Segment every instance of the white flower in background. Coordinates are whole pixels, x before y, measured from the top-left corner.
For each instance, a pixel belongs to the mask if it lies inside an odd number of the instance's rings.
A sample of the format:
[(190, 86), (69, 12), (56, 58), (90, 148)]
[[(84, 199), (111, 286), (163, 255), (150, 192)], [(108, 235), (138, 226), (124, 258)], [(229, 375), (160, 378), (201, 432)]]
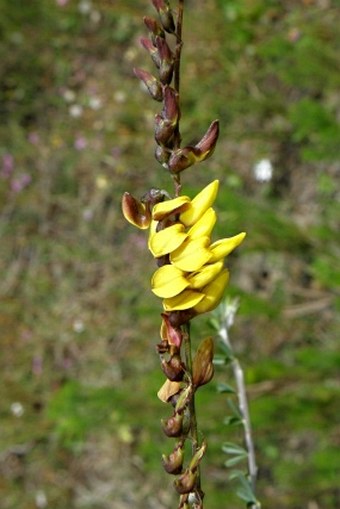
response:
[(79, 2), (78, 7), (79, 12), (83, 14), (87, 14), (90, 13), (91, 9), (92, 9), (92, 5), (90, 1), (88, 0), (83, 0)]
[(272, 179), (273, 173), (273, 168), (272, 164), (270, 160), (266, 158), (264, 158), (255, 163), (253, 167), (253, 173), (256, 180), (261, 183), (268, 182)]
[(40, 490), (38, 490), (35, 495), (35, 503), (37, 508), (40, 509), (44, 509), (48, 504), (47, 497), (44, 491)]
[(70, 106), (69, 111), (70, 116), (74, 118), (78, 118), (82, 116), (83, 112), (83, 108), (82, 106), (77, 104), (74, 104)]
[(23, 405), (19, 402), (13, 402), (10, 407), (11, 413), (16, 417), (22, 417), (24, 413), (24, 409)]
[(73, 330), (78, 333), (82, 333), (85, 329), (85, 325), (83, 321), (80, 319), (75, 319), (73, 323)]
[(91, 96), (89, 100), (89, 107), (94, 110), (99, 110), (102, 106), (102, 102), (101, 98), (96, 96)]
[(76, 95), (74, 91), (70, 89), (66, 89), (63, 93), (63, 97), (66, 102), (70, 103), (74, 101), (76, 97)]

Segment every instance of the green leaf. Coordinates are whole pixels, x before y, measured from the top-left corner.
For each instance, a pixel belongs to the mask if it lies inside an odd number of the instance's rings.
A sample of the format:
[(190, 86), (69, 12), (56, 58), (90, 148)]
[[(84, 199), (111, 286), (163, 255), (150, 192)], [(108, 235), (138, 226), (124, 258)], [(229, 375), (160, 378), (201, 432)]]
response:
[(217, 385), (217, 391), (220, 393), (224, 393), (235, 394), (235, 390), (232, 386), (225, 383), (220, 383), (218, 384)]
[(227, 460), (224, 464), (228, 468), (238, 464), (244, 460), (247, 456), (248, 455), (237, 455), (239, 456), (234, 456), (234, 457)]
[(242, 420), (238, 417), (234, 416), (227, 416), (223, 421), (225, 425), (237, 425), (242, 424)]
[(237, 444), (230, 442), (225, 442), (222, 447), (223, 452), (234, 455), (240, 455), (247, 456), (248, 454), (246, 450), (242, 447)]

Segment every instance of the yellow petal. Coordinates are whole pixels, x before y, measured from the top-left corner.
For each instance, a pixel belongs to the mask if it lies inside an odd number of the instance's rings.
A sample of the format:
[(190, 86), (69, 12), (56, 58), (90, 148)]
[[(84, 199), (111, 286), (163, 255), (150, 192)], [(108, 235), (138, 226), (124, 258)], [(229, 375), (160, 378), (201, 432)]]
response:
[(196, 305), (195, 304), (194, 310), (199, 314), (204, 313), (210, 311), (216, 307), (222, 299), (224, 291), (228, 283), (229, 279), (229, 270), (225, 269), (210, 283), (200, 291), (205, 294), (204, 298)]
[(190, 289), (201, 289), (211, 282), (211, 281), (217, 277), (218, 273), (222, 271), (223, 267), (223, 261), (218, 261), (218, 262), (211, 264), (204, 265), (200, 270), (191, 274), (187, 278), (187, 280), (190, 284)]
[(152, 219), (159, 221), (163, 219), (170, 214), (179, 212), (186, 208), (190, 202), (190, 198), (186, 196), (179, 196), (179, 197), (156, 204), (153, 208), (152, 213)]
[(192, 308), (198, 304), (204, 297), (205, 294), (186, 289), (180, 294), (174, 297), (167, 299), (163, 299), (163, 306), (166, 312), (167, 311), (184, 310)]
[(210, 208), (215, 200), (218, 191), (219, 183), (220, 181), (216, 180), (212, 182), (193, 198), (187, 210), (180, 214), (180, 221), (186, 226), (191, 226), (199, 220), (208, 208)]
[(168, 264), (163, 266), (156, 270), (151, 280), (152, 292), (156, 295), (161, 298), (168, 298), (176, 296), (190, 285), (184, 276), (184, 272), (172, 265)]
[(166, 254), (168, 254), (177, 249), (184, 241), (188, 237), (184, 230), (184, 225), (177, 223), (157, 232), (150, 233), (149, 242), (149, 248), (155, 258), (160, 257)]
[(188, 234), (191, 239), (195, 239), (204, 236), (210, 236), (211, 232), (214, 227), (217, 218), (216, 213), (213, 208), (210, 207), (196, 223), (192, 226), (188, 232)]
[(175, 250), (171, 253), (170, 258), (171, 262), (178, 268), (182, 270), (187, 272), (191, 272), (195, 271), (199, 269), (211, 259), (211, 253), (209, 249), (209, 237), (200, 237), (200, 238), (193, 240), (188, 239), (183, 243)]
[(212, 262), (218, 261), (226, 256), (231, 252), (244, 240), (247, 233), (244, 232), (232, 237), (219, 240), (210, 245), (210, 249), (212, 254), (211, 261)]

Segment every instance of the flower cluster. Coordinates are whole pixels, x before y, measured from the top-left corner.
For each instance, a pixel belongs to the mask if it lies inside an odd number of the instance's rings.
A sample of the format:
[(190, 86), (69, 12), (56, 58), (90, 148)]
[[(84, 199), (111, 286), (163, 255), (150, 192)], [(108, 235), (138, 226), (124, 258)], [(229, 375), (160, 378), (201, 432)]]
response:
[(229, 272), (224, 266), (224, 258), (244, 240), (245, 232), (232, 237), (222, 239), (211, 243), (211, 233), (216, 222), (216, 213), (212, 207), (218, 191), (219, 181), (215, 179), (192, 199), (183, 195), (154, 204), (151, 209), (148, 203), (139, 202), (126, 193), (123, 198), (123, 211), (127, 220), (138, 227), (150, 229), (148, 244), (149, 249), (158, 262), (159, 267), (153, 275), (151, 281), (151, 288), (154, 294), (162, 299), (164, 312), (169, 313), (179, 311), (190, 311), (190, 317), (207, 312), (215, 308), (219, 303), (229, 279)]
[[(142, 37), (140, 41), (142, 46), (149, 54), (156, 69), (155, 75), (143, 69), (134, 68), (135, 76), (142, 81), (151, 97), (156, 101), (163, 103), (163, 107), (159, 114), (155, 114), (155, 128), (154, 135), (156, 143), (155, 157), (160, 164), (175, 176), (184, 170), (195, 164), (204, 161), (213, 154), (219, 134), (219, 123), (217, 119), (211, 123), (205, 134), (197, 144), (180, 147), (181, 138), (179, 130), (179, 123), (181, 114), (180, 110), (178, 88), (176, 84), (176, 76), (175, 64), (181, 45), (175, 32), (175, 24), (171, 8), (167, 0), (152, 0), (152, 3), (158, 14), (158, 20), (152, 17), (144, 17), (144, 23), (149, 33), (149, 37)], [(176, 37), (176, 50), (170, 49), (175, 45), (170, 43), (169, 38)]]

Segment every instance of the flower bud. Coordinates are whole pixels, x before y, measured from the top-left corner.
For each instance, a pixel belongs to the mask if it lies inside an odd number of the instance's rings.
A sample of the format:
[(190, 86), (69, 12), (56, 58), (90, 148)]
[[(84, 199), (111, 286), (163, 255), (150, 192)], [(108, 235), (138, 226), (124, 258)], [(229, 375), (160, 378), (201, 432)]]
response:
[(183, 389), (180, 393), (176, 404), (175, 411), (181, 413), (189, 403), (192, 398), (193, 394), (193, 388), (191, 384), (188, 385), (188, 386)]
[(160, 334), (162, 339), (167, 341), (171, 345), (176, 347), (180, 349), (183, 337), (181, 330), (175, 326), (171, 323), (169, 315), (165, 313), (160, 314), (162, 317), (161, 334)]
[(163, 88), (163, 93), (164, 97), (163, 98), (164, 104), (162, 112), (162, 117), (169, 120), (172, 125), (176, 126), (180, 116), (180, 111), (178, 101), (178, 94), (172, 87), (165, 85)]
[(145, 37), (141, 37), (140, 40), (141, 45), (147, 50), (152, 60), (158, 69), (160, 66), (161, 62), (160, 55), (158, 50), (154, 45), (151, 40)]
[(220, 121), (216, 120), (212, 122), (207, 131), (200, 141), (194, 147), (199, 151), (200, 155), (200, 161), (204, 160), (211, 156), (213, 152), (216, 145), (219, 134), (219, 122)]
[(179, 355), (175, 354), (167, 361), (164, 359), (161, 360), (161, 366), (164, 373), (170, 381), (180, 381), (183, 379), (184, 373), (184, 369), (183, 364)]
[(164, 84), (168, 84), (171, 82), (173, 71), (174, 64), (174, 60), (172, 52), (165, 39), (161, 37), (156, 37), (155, 42), (156, 47), (158, 51), (159, 59), (160, 59), (159, 72), (160, 81)]
[(190, 146), (185, 147), (177, 149), (172, 152), (168, 164), (169, 168), (172, 173), (179, 173), (197, 162), (197, 158), (195, 154), (195, 148)]
[(183, 415), (175, 412), (174, 415), (166, 420), (161, 420), (164, 433), (169, 437), (178, 437), (182, 435), (183, 433)]
[(207, 444), (205, 440), (203, 440), (201, 445), (199, 449), (197, 449), (191, 460), (188, 468), (191, 470), (195, 471), (199, 465), (204, 455), (207, 448)]
[(141, 229), (146, 229), (150, 226), (151, 218), (151, 214), (149, 208), (142, 202), (133, 197), (129, 192), (124, 192), (122, 200), (122, 210), (123, 214), (127, 221)]
[(168, 163), (170, 155), (170, 151), (167, 148), (160, 145), (157, 145), (155, 152), (155, 157), (158, 162), (165, 168), (168, 169)]
[(174, 481), (174, 485), (176, 490), (179, 494), (183, 494), (190, 493), (193, 489), (196, 483), (197, 479), (197, 471), (193, 471), (189, 469), (186, 469), (183, 474), (182, 474)]
[(170, 33), (174, 33), (175, 31), (175, 25), (173, 17), (170, 8), (168, 0), (152, 0), (152, 2), (158, 13), (163, 27), (166, 31)]
[(157, 114), (155, 116), (155, 139), (158, 144), (165, 146), (169, 144), (174, 133), (175, 127), (172, 122), (168, 119), (163, 119), (161, 115)]
[(152, 74), (142, 69), (138, 68), (134, 68), (134, 74), (144, 83), (153, 99), (154, 99), (160, 102), (162, 101), (163, 97), (162, 85)]
[(146, 16), (143, 19), (145, 25), (151, 34), (152, 41), (155, 45), (155, 40), (157, 36), (164, 38), (165, 38), (165, 34), (163, 29), (157, 20), (153, 18)]
[(183, 446), (183, 442), (179, 442), (176, 446), (173, 452), (168, 456), (162, 454), (162, 460), (163, 466), (167, 473), (176, 475), (181, 473), (183, 464), (184, 455)]
[(213, 362), (214, 349), (214, 345), (212, 337), (208, 337), (201, 341), (196, 354), (193, 361), (193, 383), (195, 387), (198, 387), (208, 383), (212, 379), (214, 372)]

